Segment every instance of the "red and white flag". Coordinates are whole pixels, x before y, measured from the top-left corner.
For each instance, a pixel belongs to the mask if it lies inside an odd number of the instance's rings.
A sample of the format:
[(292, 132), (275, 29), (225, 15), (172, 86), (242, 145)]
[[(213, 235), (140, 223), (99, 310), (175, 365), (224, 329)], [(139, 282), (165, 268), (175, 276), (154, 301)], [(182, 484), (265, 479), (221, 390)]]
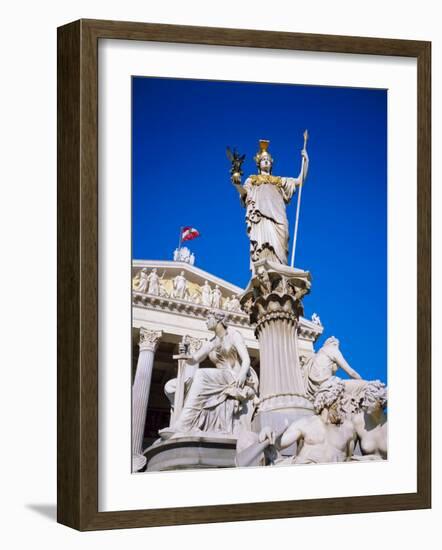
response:
[(182, 242), (192, 240), (200, 236), (200, 234), (198, 230), (192, 227), (188, 226), (189, 227), (184, 227), (182, 228), (181, 239)]

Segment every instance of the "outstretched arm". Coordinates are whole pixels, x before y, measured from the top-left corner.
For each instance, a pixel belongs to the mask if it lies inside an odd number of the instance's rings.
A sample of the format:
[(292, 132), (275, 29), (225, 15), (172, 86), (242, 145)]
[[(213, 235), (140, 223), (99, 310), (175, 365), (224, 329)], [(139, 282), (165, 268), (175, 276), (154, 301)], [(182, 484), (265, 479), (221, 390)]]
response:
[(302, 163), (300, 172), (298, 177), (282, 177), (282, 187), (284, 199), (286, 203), (289, 203), (295, 192), (297, 187), (304, 183), (307, 176), (308, 168), (309, 161), (307, 152), (303, 149), (301, 152), (302, 158)]
[(301, 152), (302, 160), (300, 172), (297, 178), (296, 177), (297, 183), (298, 185), (302, 183), (306, 180), (309, 166), (309, 158), (306, 150), (304, 149), (303, 148)]
[(301, 426), (299, 421), (294, 421), (296, 422), (292, 423), (282, 435), (278, 446), (280, 449), (284, 449), (297, 442), (298, 442), (302, 435), (302, 431)]
[(186, 361), (189, 365), (193, 365), (198, 364), (205, 360), (209, 354), (212, 350), (214, 345), (212, 341), (207, 341), (209, 342), (205, 342), (199, 350), (193, 354), (184, 354), (174, 355), (173, 358), (182, 360)]
[(246, 187), (248, 180), (248, 178), (246, 181), (244, 185), (244, 187), (241, 183), (241, 178), (239, 175), (237, 178), (231, 177), (231, 181), (233, 185), (237, 190), (240, 196), (240, 198), (244, 203), (247, 195), (247, 191)]
[(338, 348), (335, 352), (334, 355), (334, 359), (337, 365), (352, 378), (355, 379), (362, 379), (358, 372), (353, 369), (347, 362)]
[(201, 363), (203, 361), (207, 358), (209, 354), (212, 350), (214, 346), (214, 341), (208, 341), (203, 344), (200, 349), (193, 354), (192, 353), (191, 360), (187, 362), (191, 364)]

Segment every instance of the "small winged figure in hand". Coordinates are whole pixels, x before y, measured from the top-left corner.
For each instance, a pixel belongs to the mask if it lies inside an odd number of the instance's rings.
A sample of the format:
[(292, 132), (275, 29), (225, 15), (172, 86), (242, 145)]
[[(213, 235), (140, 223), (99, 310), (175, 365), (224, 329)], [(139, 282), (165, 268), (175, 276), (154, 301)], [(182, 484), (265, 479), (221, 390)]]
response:
[(231, 179), (233, 183), (241, 183), (241, 178), (242, 174), (243, 176), (242, 165), (245, 159), (245, 154), (241, 155), (237, 152), (235, 147), (232, 152), (231, 147), (227, 147), (226, 150), (227, 157), (230, 161), (232, 165), (230, 171)]

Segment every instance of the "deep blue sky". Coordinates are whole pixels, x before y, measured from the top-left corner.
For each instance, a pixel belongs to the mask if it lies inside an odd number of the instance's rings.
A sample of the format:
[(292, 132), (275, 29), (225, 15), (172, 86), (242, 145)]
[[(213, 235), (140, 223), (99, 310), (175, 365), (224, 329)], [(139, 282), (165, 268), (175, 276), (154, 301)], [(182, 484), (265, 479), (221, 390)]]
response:
[[(313, 277), (311, 294), (304, 299), (306, 317), (317, 311), (326, 329), (319, 343), (332, 334), (340, 339), (342, 352), (352, 366), (365, 378), (387, 380), (387, 91), (383, 90), (134, 77), (133, 84), (133, 259), (171, 259), (178, 242), (180, 225), (195, 226), (203, 236), (187, 244), (196, 255), (197, 266), (244, 288), (249, 280), (249, 245), (245, 228), (245, 210), (241, 207), (237, 192), (228, 179), (230, 165), (225, 153), (226, 145), (235, 146), (245, 155), (244, 177), (257, 172), (253, 157), (257, 150), (259, 139), (270, 139), (270, 152), (275, 160), (273, 175), (297, 176), (300, 168), (304, 128), (309, 130), (308, 152), (310, 159), (310, 170), (303, 191), (296, 260), (296, 266), (310, 271)], [(288, 209), (291, 236), (294, 228), (297, 194)]]

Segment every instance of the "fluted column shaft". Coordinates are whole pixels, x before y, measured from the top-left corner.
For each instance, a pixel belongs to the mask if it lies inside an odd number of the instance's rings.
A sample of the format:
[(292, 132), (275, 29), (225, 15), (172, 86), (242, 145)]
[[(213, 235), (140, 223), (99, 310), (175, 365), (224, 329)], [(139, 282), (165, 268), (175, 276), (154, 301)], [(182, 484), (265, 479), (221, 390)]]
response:
[(161, 331), (155, 331), (146, 329), (142, 327), (140, 330), (140, 338), (139, 345), (140, 349), (135, 377), (132, 390), (132, 471), (139, 471), (145, 464), (146, 460), (143, 454), (143, 441), (147, 410), (155, 352), (158, 346), (162, 333)]
[(289, 393), (299, 395), (305, 395), (305, 386), (302, 374), (299, 366), (296, 322), (291, 322), (285, 319), (279, 319), (266, 324), (261, 330), (259, 334), (260, 349), (261, 381), (260, 379), (261, 397), (265, 398), (271, 395), (283, 395)]
[(298, 318), (296, 303), (295, 299), (286, 295), (281, 297), (275, 294), (271, 294), (265, 299), (259, 301), (258, 308), (256, 333), (260, 346), (260, 411), (294, 407), (304, 404), (306, 396), (305, 381), (299, 365), (298, 340), (297, 332)]

